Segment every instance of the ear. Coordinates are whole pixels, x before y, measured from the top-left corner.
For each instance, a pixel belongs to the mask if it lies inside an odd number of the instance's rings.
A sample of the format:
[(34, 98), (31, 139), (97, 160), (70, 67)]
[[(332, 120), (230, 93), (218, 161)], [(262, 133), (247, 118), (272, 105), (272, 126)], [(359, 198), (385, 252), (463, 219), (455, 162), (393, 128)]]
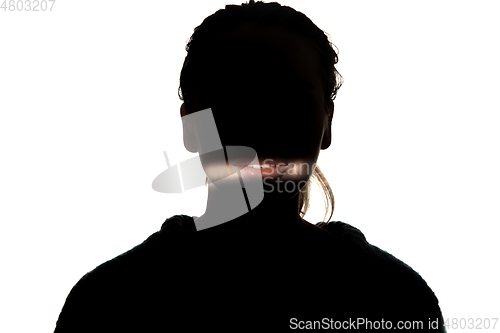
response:
[(332, 119), (334, 112), (334, 105), (333, 101), (332, 101), (328, 111), (328, 117), (327, 124), (324, 129), (323, 138), (321, 146), (321, 149), (327, 149), (331, 144), (331, 129)]
[(184, 121), (183, 117), (189, 114), (189, 112), (187, 111), (184, 103), (182, 103), (180, 110), (180, 114), (183, 119), (183, 137), (184, 145), (187, 150), (192, 153), (194, 153), (198, 152), (196, 136), (194, 134), (194, 130), (190, 124), (189, 122)]

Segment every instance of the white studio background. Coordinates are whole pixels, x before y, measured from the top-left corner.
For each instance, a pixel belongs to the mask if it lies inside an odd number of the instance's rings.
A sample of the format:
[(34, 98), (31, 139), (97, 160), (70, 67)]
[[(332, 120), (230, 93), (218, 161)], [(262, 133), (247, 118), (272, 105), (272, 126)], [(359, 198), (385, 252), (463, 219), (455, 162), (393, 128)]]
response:
[[(207, 198), (204, 187), (181, 194), (156, 193), (151, 186), (153, 179), (167, 167), (162, 151), (167, 151), (172, 165), (195, 155), (184, 150), (177, 89), (187, 40), (203, 19), (225, 5), (226, 1), (56, 1), (51, 12), (0, 11), (0, 108), (1, 180), (0, 243), (2, 269), (0, 288), (0, 332), (52, 332), (68, 292), (85, 273), (138, 244), (160, 228), (165, 219), (176, 214), (201, 215)], [(498, 157), (500, 103), (498, 99), (500, 67), (498, 4), (493, 1), (299, 1), (281, 1), (304, 13), (329, 34), (340, 51), (338, 69), (346, 80), (336, 99), (332, 146), (321, 154), (318, 162), (334, 190), (336, 205), (332, 220), (347, 222), (363, 231), (369, 242), (395, 255), (421, 274), (439, 298), (444, 318), (500, 318), (499, 266), (498, 261), (500, 163)], [(324, 214), (322, 198), (315, 192), (307, 221), (319, 222)]]

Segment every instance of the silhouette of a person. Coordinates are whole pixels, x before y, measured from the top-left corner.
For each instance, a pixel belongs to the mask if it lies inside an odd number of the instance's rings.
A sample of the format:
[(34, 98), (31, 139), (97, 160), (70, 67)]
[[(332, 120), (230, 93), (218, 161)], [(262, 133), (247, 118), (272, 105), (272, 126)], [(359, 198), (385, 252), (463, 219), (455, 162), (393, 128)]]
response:
[[(436, 296), (420, 276), (406, 264), (369, 243), (358, 229), (341, 222), (312, 224), (304, 219), (304, 195), (301, 191), (314, 172), (319, 153), (331, 145), (334, 99), (342, 79), (336, 70), (337, 56), (325, 34), (302, 13), (276, 3), (251, 2), (240, 6), (229, 5), (208, 17), (195, 30), (188, 45), (188, 53), (181, 73), (180, 88), (184, 102), (181, 107), (181, 117), (211, 108), (223, 146), (247, 146), (256, 150), (260, 165), (240, 166), (247, 176), (262, 177), (265, 189), (264, 198), (256, 208), (230, 221), (199, 231), (195, 228), (227, 207), (227, 202), (220, 200), (220, 190), (210, 182), (206, 213), (198, 218), (185, 215), (176, 215), (166, 220), (159, 231), (131, 250), (99, 266), (84, 276), (72, 289), (58, 319), (55, 332), (107, 332), (190, 331), (195, 328), (239, 331), (245, 328), (262, 331), (286, 331), (300, 328), (393, 329), (403, 325), (399, 330), (414, 331), (444, 331), (443, 320)], [(199, 152), (199, 142), (192, 128), (184, 128), (184, 144), (191, 152)], [(226, 163), (210, 166), (205, 163), (204, 168), (222, 170), (229, 167)]]

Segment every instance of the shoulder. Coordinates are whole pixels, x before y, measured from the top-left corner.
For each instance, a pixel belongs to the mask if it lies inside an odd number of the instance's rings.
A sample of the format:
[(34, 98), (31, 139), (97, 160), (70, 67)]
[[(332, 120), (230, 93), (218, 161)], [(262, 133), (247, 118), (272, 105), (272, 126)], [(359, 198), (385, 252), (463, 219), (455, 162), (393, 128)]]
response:
[(178, 215), (175, 215), (169, 218), (162, 224), (161, 229), (163, 231), (197, 231), (194, 222), (194, 218), (191, 216), (190, 216), (182, 214)]
[(378, 268), (373, 274), (381, 274), (386, 270), (403, 275), (410, 279), (418, 281), (423, 281), (422, 277), (407, 264), (386, 251), (368, 242), (364, 234), (357, 228), (351, 225), (339, 221), (335, 221), (321, 226), (333, 235), (334, 250), (346, 261), (352, 261), (353, 266), (356, 262), (360, 269), (368, 269), (372, 270)]
[(158, 262), (165, 253), (165, 251), (169, 252), (165, 247), (169, 245), (169, 242), (165, 242), (165, 236), (170, 234), (170, 231), (190, 231), (194, 224), (192, 216), (184, 215), (175, 215), (167, 219), (162, 225), (160, 230), (152, 234), (141, 243), (121, 254), (99, 265), (91, 271), (81, 278), (84, 282), (90, 279), (97, 275), (104, 275), (115, 274), (132, 273), (138, 269), (146, 270), (148, 266), (157, 266)]
[(342, 282), (352, 290), (347, 293), (361, 295), (372, 310), (377, 308), (381, 315), (392, 313), (403, 316), (411, 313), (420, 318), (428, 317), (441, 318), (441, 314), (437, 298), (422, 276), (407, 264), (393, 255), (368, 242), (360, 230), (346, 223), (340, 222), (332, 222), (319, 226), (331, 232), (334, 238), (334, 246), (332, 252), (332, 261), (337, 268), (342, 267), (344, 278)]
[[(165, 241), (165, 236), (170, 234), (170, 231), (189, 231), (191, 226), (194, 228), (193, 217), (185, 215), (174, 215), (166, 220), (162, 225), (160, 230), (152, 234), (141, 243), (109, 260), (97, 266), (82, 277), (81, 284), (94, 280), (98, 276), (111, 276), (115, 274), (133, 274), (138, 270), (145, 271), (150, 267), (159, 266), (158, 263), (165, 254), (170, 254), (170, 257), (174, 257), (175, 252), (167, 250), (171, 242)], [(174, 238), (170, 239), (173, 243)]]
[[(174, 290), (177, 286), (172, 284), (168, 286), (164, 285), (167, 276), (180, 276), (179, 266), (174, 264), (183, 248), (168, 246), (170, 242), (165, 242), (162, 233), (163, 229), (173, 230), (181, 228), (191, 217), (183, 215), (176, 215), (166, 220), (162, 226), (162, 230), (153, 233), (145, 240), (131, 249), (99, 265), (81, 277), (69, 292), (57, 321), (55, 333), (64, 332), (81, 332), (96, 331), (96, 323), (127, 326), (132, 324), (132, 321), (125, 320), (129, 311), (136, 311), (129, 318), (137, 317), (139, 309), (145, 309), (144, 318), (148, 318), (155, 313), (154, 300), (170, 290)], [(115, 331), (115, 327), (103, 327), (101, 331)]]
[(317, 224), (322, 228), (327, 230), (332, 234), (333, 240), (336, 250), (346, 254), (352, 254), (354, 259), (360, 260), (364, 258), (369, 259), (370, 262), (377, 265), (390, 266), (400, 268), (409, 272), (417, 274), (406, 264), (391, 254), (368, 242), (364, 234), (357, 228), (344, 222), (343, 222), (336, 221), (322, 224)]

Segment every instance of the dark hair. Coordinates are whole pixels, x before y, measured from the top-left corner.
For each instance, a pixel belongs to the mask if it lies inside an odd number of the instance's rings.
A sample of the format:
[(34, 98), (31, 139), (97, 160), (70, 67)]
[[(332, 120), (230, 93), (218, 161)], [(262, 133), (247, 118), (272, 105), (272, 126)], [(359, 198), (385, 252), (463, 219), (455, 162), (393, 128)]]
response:
[[(287, 6), (283, 6), (275, 2), (269, 3), (251, 1), (240, 5), (228, 5), (209, 16), (195, 29), (186, 46), (187, 55), (184, 62), (180, 77), (179, 98), (184, 101), (187, 110), (192, 110), (193, 97), (207, 96), (207, 82), (201, 78), (214, 77), (210, 75), (213, 62), (211, 55), (215, 45), (220, 42), (221, 37), (235, 30), (240, 24), (245, 23), (254, 27), (265, 28), (279, 27), (305, 39), (317, 50), (323, 75), (322, 79), (324, 84), (325, 92), (325, 105), (331, 106), (343, 81), (335, 66), (338, 61), (338, 57), (327, 34), (316, 26), (306, 15)], [(330, 219), (333, 213), (334, 205), (333, 194), (327, 180), (317, 165), (316, 165), (311, 178), (315, 178), (323, 190), (323, 194), (328, 196), (331, 209)], [(299, 205), (298, 209), (301, 216), (305, 215), (309, 205), (310, 180), (300, 191)], [(325, 201), (326, 209), (328, 213), (328, 202)]]

